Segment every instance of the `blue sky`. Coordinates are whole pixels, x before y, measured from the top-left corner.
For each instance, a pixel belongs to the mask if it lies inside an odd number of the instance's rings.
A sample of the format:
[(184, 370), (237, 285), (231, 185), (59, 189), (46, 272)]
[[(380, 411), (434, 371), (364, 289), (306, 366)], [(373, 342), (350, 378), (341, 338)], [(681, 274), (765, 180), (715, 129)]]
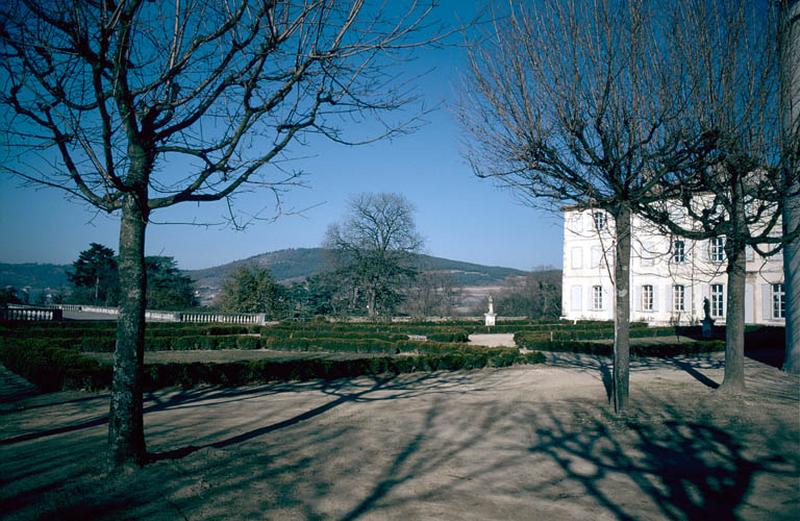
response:
[[(203, 227), (169, 224), (148, 226), (147, 253), (174, 256), (182, 269), (204, 268), (283, 248), (320, 246), (328, 225), (342, 218), (349, 196), (362, 191), (403, 193), (416, 207), (417, 230), (426, 238), (425, 252), (432, 255), (480, 263), (528, 269), (543, 265), (561, 266), (561, 216), (522, 206), (512, 194), (474, 176), (462, 156), (462, 132), (454, 115), (463, 71), (464, 50), (458, 47), (425, 51), (415, 62), (407, 65), (409, 73), (431, 71), (416, 82), (416, 89), (428, 107), (439, 107), (425, 117), (427, 123), (415, 133), (370, 145), (348, 147), (318, 140), (293, 151), (298, 158), (287, 166), (307, 172), (305, 187), (293, 188), (281, 197), (287, 213), (272, 221), (256, 221), (242, 232), (219, 226)], [(100, 215), (85, 206), (66, 200), (61, 191), (20, 186), (19, 180), (3, 177), (0, 181), (0, 262), (71, 263), (90, 242), (99, 242), (117, 250), (118, 217)], [(183, 205), (154, 214), (153, 221), (216, 221), (226, 212), (223, 204)], [(263, 211), (263, 217), (275, 216), (274, 200), (270, 193), (245, 193), (237, 198), (238, 209), (244, 213)], [(472, 17), (475, 8), (467, 3), (444, 1), (438, 17), (446, 23)]]

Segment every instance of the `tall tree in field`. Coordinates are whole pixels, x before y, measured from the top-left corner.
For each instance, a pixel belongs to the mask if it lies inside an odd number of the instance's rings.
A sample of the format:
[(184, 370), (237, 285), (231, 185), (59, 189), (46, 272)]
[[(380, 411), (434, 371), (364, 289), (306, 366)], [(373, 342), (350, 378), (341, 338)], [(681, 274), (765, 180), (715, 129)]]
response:
[(276, 319), (280, 311), (283, 288), (277, 284), (269, 269), (256, 266), (242, 266), (227, 277), (218, 298), (218, 304), (223, 311), (237, 313), (265, 313), (268, 319)]
[[(784, 235), (788, 235), (792, 230), (800, 227), (800, 0), (781, 0), (778, 35), (780, 92), (781, 141), (784, 177), (787, 187), (785, 198), (783, 221)], [(784, 285), (786, 292), (786, 350), (784, 368), (787, 372), (798, 374), (800, 370), (800, 239), (795, 238), (784, 247)]]
[(409, 279), (416, 275), (412, 254), (418, 252), (424, 242), (416, 230), (412, 204), (402, 195), (390, 193), (364, 193), (356, 196), (350, 201), (348, 215), (344, 222), (331, 225), (328, 230), (325, 245), (334, 253), (338, 271), (349, 280), (354, 290), (354, 302), (363, 301), (368, 315), (373, 318), (382, 312), (391, 312), (402, 299), (401, 289)]
[(114, 251), (110, 248), (97, 243), (91, 243), (88, 249), (80, 252), (79, 257), (73, 264), (72, 270), (67, 273), (67, 277), (74, 289), (73, 299), (81, 303), (90, 303), (98, 305), (116, 305), (118, 280), (117, 273), (117, 264)]
[[(610, 0), (597, 2), (542, 0), (532, 8), (509, 2), (508, 13), (496, 22), (492, 31), (470, 47), (470, 72), (460, 119), (470, 138), (468, 157), (477, 176), (496, 180), (533, 205), (550, 208), (573, 205), (578, 209), (592, 209), (610, 217), (607, 230), (614, 242), (615, 331), (612, 397), (615, 411), (622, 411), (628, 402), (631, 227), (633, 205), (653, 200), (653, 190), (665, 173), (689, 163), (704, 154), (710, 136), (694, 136), (690, 139), (671, 133), (667, 120), (673, 114), (671, 94), (664, 91), (661, 60), (669, 59), (658, 51), (656, 43), (663, 34), (652, 11), (660, 4), (647, 1)], [(598, 228), (604, 228), (605, 217), (597, 218)]]
[(427, 43), (418, 39), (432, 6), (406, 1), (406, 10), (392, 2), (391, 14), (357, 0), (346, 2), (331, 0), (192, 0), (168, 2), (88, 0), (6, 0), (0, 8), (0, 65), (3, 69), (0, 102), (7, 156), (2, 167), (32, 182), (61, 189), (103, 211), (120, 213), (119, 254), (120, 303), (109, 428), (109, 462), (112, 468), (144, 463), (146, 454), (142, 418), (142, 365), (146, 279), (144, 255), (145, 232), (154, 212), (176, 204), (227, 200), (246, 187), (276, 190), (293, 179), (274, 164), (293, 142), (314, 133), (342, 143), (349, 139), (342, 126), (380, 118), (383, 112), (403, 106), (412, 99), (396, 87), (388, 65), (410, 48)]

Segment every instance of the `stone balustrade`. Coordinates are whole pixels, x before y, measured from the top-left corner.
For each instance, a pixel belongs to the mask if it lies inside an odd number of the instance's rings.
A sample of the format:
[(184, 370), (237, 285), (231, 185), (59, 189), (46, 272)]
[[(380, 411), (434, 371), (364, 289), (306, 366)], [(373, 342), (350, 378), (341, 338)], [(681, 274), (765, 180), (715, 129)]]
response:
[[(246, 313), (236, 314), (205, 312), (180, 312), (153, 310), (146, 310), (144, 318), (148, 321), (188, 323), (214, 323), (244, 325), (266, 325), (266, 314), (250, 314)], [(57, 307), (65, 311), (115, 315), (119, 315), (119, 309), (115, 307), (107, 307), (87, 305), (61, 305)]]
[(9, 305), (6, 307), (0, 307), (0, 320), (5, 321), (58, 321), (62, 320), (63, 313), (61, 309), (49, 307), (41, 307), (18, 305)]

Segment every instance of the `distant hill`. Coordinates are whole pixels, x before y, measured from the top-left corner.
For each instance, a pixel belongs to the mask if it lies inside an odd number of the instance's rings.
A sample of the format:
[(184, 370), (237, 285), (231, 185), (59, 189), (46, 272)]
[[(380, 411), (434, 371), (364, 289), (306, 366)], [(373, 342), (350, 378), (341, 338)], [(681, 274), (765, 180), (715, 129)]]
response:
[[(288, 283), (301, 280), (322, 272), (327, 265), (326, 250), (321, 248), (295, 248), (266, 253), (214, 267), (184, 272), (193, 279), (202, 297), (207, 298), (214, 294), (222, 285), (226, 277), (240, 266), (249, 265), (269, 267), (277, 281)], [(451, 274), (457, 285), (469, 288), (471, 292), (482, 297), (489, 291), (513, 282), (529, 272), (505, 267), (489, 266), (419, 254), (414, 257), (419, 270), (425, 272), (446, 272)], [(47, 288), (56, 289), (68, 286), (67, 272), (72, 265), (37, 264), (33, 263), (17, 264), (0, 263), (0, 287), (13, 286), (20, 289), (28, 287), (35, 291)]]
[[(240, 266), (258, 266), (270, 268), (275, 278), (282, 282), (298, 281), (322, 272), (326, 265), (326, 250), (322, 248), (298, 248), (270, 252), (207, 269), (189, 271), (185, 272), (194, 279), (198, 288), (220, 288), (225, 278)], [(448, 272), (453, 276), (457, 284), (467, 286), (480, 286), (501, 284), (506, 278), (527, 274), (523, 271), (511, 268), (487, 266), (424, 255), (415, 255), (415, 261), (419, 271)]]
[(40, 264), (36, 263), (12, 264), (0, 263), (0, 287), (12, 286), (18, 289), (21, 289), (29, 287), (35, 290), (41, 290), (46, 288), (57, 289), (68, 285), (67, 272), (71, 265)]

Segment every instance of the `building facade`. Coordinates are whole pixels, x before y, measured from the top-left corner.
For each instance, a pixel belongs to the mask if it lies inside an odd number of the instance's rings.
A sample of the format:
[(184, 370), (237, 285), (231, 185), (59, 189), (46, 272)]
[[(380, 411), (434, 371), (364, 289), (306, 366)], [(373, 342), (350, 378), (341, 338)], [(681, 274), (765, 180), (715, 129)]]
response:
[[(630, 282), (631, 294), (631, 320), (647, 322), (654, 325), (680, 324), (685, 325), (700, 323), (704, 316), (704, 298), (709, 300), (711, 317), (721, 324), (725, 324), (727, 289), (726, 262), (723, 238), (697, 241), (663, 235), (650, 223), (638, 216), (633, 216)], [(563, 317), (572, 320), (613, 320), (614, 301), (613, 284), (614, 262), (613, 221), (605, 212), (598, 210), (577, 210), (568, 208), (563, 210), (564, 220), (562, 310)], [(782, 256), (763, 258), (748, 246), (745, 303), (745, 321), (749, 324), (784, 325), (785, 317)]]

